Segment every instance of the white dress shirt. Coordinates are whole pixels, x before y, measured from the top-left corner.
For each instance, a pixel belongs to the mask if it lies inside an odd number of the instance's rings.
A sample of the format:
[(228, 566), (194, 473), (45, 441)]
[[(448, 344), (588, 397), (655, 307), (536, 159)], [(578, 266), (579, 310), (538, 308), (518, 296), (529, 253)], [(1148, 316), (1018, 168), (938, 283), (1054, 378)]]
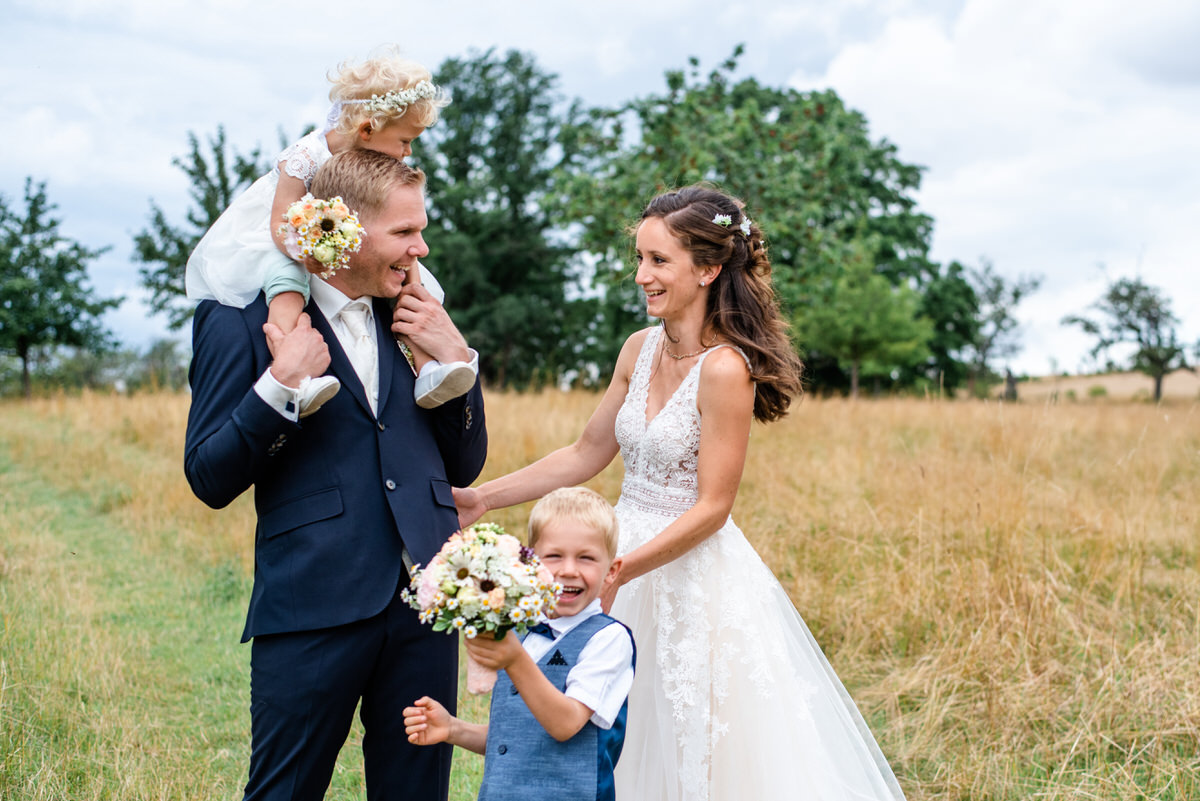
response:
[[(568, 673), (564, 695), (579, 701), (592, 710), (591, 722), (603, 729), (611, 728), (628, 696), (634, 676), (632, 638), (624, 626), (614, 624), (601, 629), (588, 642), (581, 651), (577, 663)], [(540, 634), (530, 633), (524, 639), (523, 646), (535, 663), (552, 650), (555, 641), (589, 618), (602, 612), (600, 600), (596, 599), (576, 615), (545, 620), (558, 636), (553, 640)]]
[[(368, 334), (377, 352), (378, 345), (373, 317), (372, 297), (366, 296), (352, 300), (317, 276), (312, 276), (310, 283), (311, 298), (329, 323), (343, 350), (348, 356), (363, 386), (374, 388), (368, 399), (372, 409), (377, 415), (378, 393), (378, 365), (376, 361), (374, 381), (364, 381), (355, 354), (355, 338), (340, 314), (342, 309), (355, 300), (364, 302), (371, 311), (367, 328)], [(260, 397), (280, 414), (293, 422), (299, 419), (299, 392), (278, 382), (268, 369), (255, 385), (255, 390)], [(478, 353), (469, 347), (470, 363), (478, 372)], [(440, 286), (433, 279), (433, 284), (443, 296)]]

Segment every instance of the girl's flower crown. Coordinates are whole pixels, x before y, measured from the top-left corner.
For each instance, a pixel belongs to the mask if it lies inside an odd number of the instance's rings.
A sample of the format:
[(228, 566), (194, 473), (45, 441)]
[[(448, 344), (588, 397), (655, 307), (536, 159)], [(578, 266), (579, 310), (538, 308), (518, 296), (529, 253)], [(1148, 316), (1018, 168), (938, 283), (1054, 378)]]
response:
[(410, 105), (420, 100), (438, 98), (443, 94), (443, 90), (428, 80), (422, 80), (408, 88), (388, 91), (384, 94), (373, 94), (369, 99), (352, 99), (339, 101), (344, 104), (362, 105), (369, 111), (375, 113), (385, 113), (398, 116), (404, 113)]
[[(712, 223), (720, 225), (725, 228), (729, 228), (732, 224), (732, 216), (727, 214), (716, 214), (712, 220)], [(751, 220), (743, 213), (741, 222), (738, 227), (744, 236), (749, 238), (751, 230)]]

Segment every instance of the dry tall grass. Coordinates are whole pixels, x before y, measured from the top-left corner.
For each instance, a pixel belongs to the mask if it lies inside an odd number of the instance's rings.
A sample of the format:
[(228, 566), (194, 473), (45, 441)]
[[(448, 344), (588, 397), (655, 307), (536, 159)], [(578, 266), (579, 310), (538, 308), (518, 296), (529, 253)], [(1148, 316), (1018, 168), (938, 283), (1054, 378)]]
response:
[[(1200, 406), (1005, 404), (898, 400), (857, 403), (809, 399), (781, 424), (756, 428), (735, 517), (785, 586), (867, 717), (911, 799), (1200, 799), (1200, 497)], [(229, 621), (202, 630), (233, 648), (250, 560), (252, 512), (244, 501), (223, 512), (208, 511), (191, 497), (180, 474), (185, 397), (120, 398), (92, 396), (0, 405), (0, 467), (87, 502), (87, 508), (127, 533), (134, 552), (174, 581), (229, 568), (240, 575)], [(88, 719), (78, 702), (78, 688), (128, 687), (138, 644), (107, 642), (99, 610), (124, 590), (72, 562), (58, 533), (45, 523), (56, 511), (15, 497), (6, 482), (0, 527), (0, 599), (6, 606), (0, 665), (0, 717), (5, 725), (51, 725), (29, 710), (13, 711), (14, 694), (35, 694), (55, 714)], [(75, 767), (108, 776), (74, 798), (188, 797), (185, 786), (225, 788), (215, 797), (231, 797), (244, 777), (245, 729), (220, 743), (204, 743), (204, 729), (182, 735), (208, 774), (188, 777), (184, 754), (160, 747), (167, 735), (144, 720), (132, 735), (112, 730), (130, 724), (130, 713), (108, 725), (89, 719), (93, 737), (110, 739), (120, 765)], [(575, 437), (597, 399), (589, 394), (489, 395), (491, 451), (485, 477), (514, 469)], [(30, 774), (30, 752), (12, 753), (19, 736), (6, 739), (1, 778)], [(144, 690), (168, 708), (185, 692), (208, 692), (205, 688), (160, 686)], [(70, 770), (71, 753), (40, 753), (47, 777)], [(615, 501), (621, 473), (618, 463), (592, 484)], [(494, 516), (512, 530), (524, 525), (525, 506)], [(31, 624), (69, 641), (69, 649), (37, 639)], [(48, 617), (12, 619), (11, 600)], [(37, 648), (67, 656), (54, 663), (31, 653)], [(241, 704), (209, 693), (199, 704)], [(209, 652), (212, 660), (241, 659), (231, 650)], [(38, 739), (42, 750), (71, 747)], [(140, 668), (135, 680), (153, 682), (153, 674)]]

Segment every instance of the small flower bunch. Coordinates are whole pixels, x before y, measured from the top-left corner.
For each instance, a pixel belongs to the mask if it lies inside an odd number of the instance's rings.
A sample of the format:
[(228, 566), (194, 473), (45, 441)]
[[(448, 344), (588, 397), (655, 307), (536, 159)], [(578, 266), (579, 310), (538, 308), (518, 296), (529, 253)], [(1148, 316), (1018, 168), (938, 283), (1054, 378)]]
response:
[(316, 199), (310, 194), (306, 194), (290, 206), (282, 216), (285, 222), (278, 231), (284, 237), (286, 250), (295, 260), (311, 256), (325, 268), (319, 274), (323, 278), (328, 278), (339, 269), (348, 267), (349, 253), (359, 250), (366, 232), (356, 216), (339, 196), (328, 200)]
[[(544, 613), (554, 609), (562, 587), (532, 551), (495, 524), (482, 522), (451, 536), (426, 567), (414, 569), (409, 587), (402, 591), (402, 598), (419, 613), (420, 622), (431, 623), (434, 631), (461, 632), (469, 639), (489, 631), (497, 638), (503, 637), (512, 628), (523, 634)], [(468, 660), (468, 690), (474, 693), (488, 692), (495, 682), (495, 672)]]
[[(732, 224), (732, 216), (718, 213), (713, 217), (712, 222), (728, 229)], [(749, 238), (751, 230), (751, 220), (742, 213), (742, 220), (738, 227), (744, 236)]]
[(403, 591), (403, 599), (420, 612), (420, 621), (433, 624), (434, 631), (462, 631), (466, 637), (473, 638), (486, 631), (501, 636), (512, 628), (523, 634), (529, 625), (537, 622), (540, 614), (554, 610), (561, 587), (533, 552), (495, 523), (481, 523), (453, 535), (426, 567), (414, 571), (409, 588)]

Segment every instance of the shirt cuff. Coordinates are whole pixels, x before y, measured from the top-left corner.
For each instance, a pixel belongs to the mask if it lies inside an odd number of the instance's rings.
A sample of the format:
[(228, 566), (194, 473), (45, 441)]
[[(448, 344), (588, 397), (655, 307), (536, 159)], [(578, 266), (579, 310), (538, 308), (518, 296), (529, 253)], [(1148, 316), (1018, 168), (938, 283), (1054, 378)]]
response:
[(254, 385), (254, 389), (260, 398), (283, 417), (292, 422), (297, 422), (299, 418), (299, 390), (288, 387), (278, 382), (268, 368)]

